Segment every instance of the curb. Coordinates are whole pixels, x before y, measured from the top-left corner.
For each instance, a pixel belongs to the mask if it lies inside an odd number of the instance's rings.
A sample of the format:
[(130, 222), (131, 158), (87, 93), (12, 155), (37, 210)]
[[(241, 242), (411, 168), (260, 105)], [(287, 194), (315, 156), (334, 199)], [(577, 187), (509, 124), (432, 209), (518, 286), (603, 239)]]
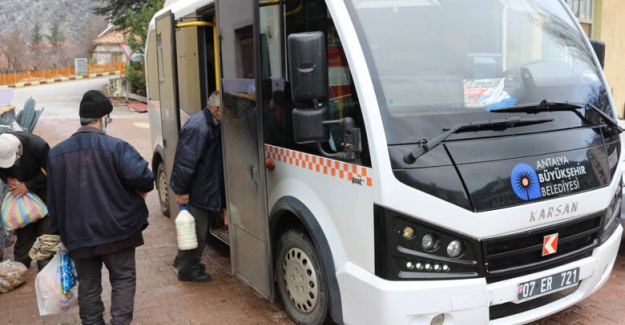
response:
[(4, 85), (0, 85), (0, 88), (19, 88), (47, 84), (59, 82), (79, 80), (83, 79), (114, 75), (119, 75), (121, 71), (115, 71), (111, 72), (107, 72), (91, 74), (80, 75), (68, 77), (64, 77), (31, 82), (22, 82), (14, 84)]

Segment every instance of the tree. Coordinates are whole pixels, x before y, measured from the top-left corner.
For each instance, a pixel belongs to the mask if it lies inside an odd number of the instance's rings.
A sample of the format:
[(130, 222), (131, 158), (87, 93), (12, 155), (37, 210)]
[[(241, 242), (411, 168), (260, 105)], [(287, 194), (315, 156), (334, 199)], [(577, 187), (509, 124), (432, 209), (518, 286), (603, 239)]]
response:
[(31, 61), (34, 71), (42, 67), (43, 56), (44, 48), (43, 46), (44, 36), (41, 32), (41, 24), (37, 21), (33, 27), (31, 34), (30, 42), (28, 45), (31, 55)]
[(164, 0), (96, 0), (104, 5), (94, 9), (94, 14), (107, 17), (110, 23), (117, 27), (117, 30), (124, 31), (128, 31), (129, 35), (128, 40), (128, 45), (137, 53), (143, 53), (149, 22), (154, 14), (163, 7)]
[(68, 49), (67, 53), (70, 58), (88, 58), (90, 49), (92, 48), (92, 41), (106, 29), (108, 25), (107, 20), (103, 17), (93, 15), (82, 27), (72, 38), (72, 44), (75, 45)]
[(27, 51), (21, 30), (15, 26), (3, 33), (0, 33), (0, 53), (4, 56), (6, 65), (5, 67), (0, 67), (4, 72), (20, 72), (22, 64), (25, 59), (25, 54)]
[(53, 22), (51, 29), (50, 34), (45, 36), (50, 43), (53, 58), (58, 62), (61, 67), (67, 66), (68, 60), (63, 47), (65, 40), (65, 33), (61, 21), (57, 21)]
[[(135, 53), (140, 54), (144, 52), (145, 43), (149, 23), (152, 17), (157, 11), (163, 7), (164, 0), (96, 0), (104, 5), (94, 9), (94, 14), (107, 17), (110, 23), (116, 26), (117, 30), (123, 31), (127, 33), (127, 43)], [(131, 63), (128, 67), (127, 72), (126, 81), (130, 83), (141, 93), (145, 93), (145, 73), (143, 64)]]

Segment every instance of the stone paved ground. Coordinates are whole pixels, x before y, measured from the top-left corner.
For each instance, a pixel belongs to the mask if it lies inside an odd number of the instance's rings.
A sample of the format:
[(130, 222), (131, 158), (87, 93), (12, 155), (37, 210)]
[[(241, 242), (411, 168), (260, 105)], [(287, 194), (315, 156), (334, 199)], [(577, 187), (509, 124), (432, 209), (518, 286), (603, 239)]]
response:
[(622, 241), (616, 262), (613, 270), (607, 283), (597, 292), (585, 300), (572, 307), (532, 324), (549, 325), (596, 325), (625, 324), (625, 241)]
[[(146, 244), (137, 249), (137, 267), (138, 281), (135, 307), (134, 324), (293, 324), (279, 303), (271, 303), (231, 275), (228, 251), (207, 247), (203, 259), (207, 266), (207, 271), (213, 275), (213, 282), (204, 283), (178, 282), (172, 263), (176, 250), (175, 228), (171, 219), (164, 216), (160, 213), (156, 191), (152, 191), (147, 198), (150, 225), (144, 233)], [(37, 266), (33, 264), (28, 271), (26, 283), (11, 292), (0, 295), (0, 324), (81, 324), (76, 306), (63, 315), (39, 316), (34, 287)], [(137, 113), (137, 118), (115, 118), (109, 129), (111, 135), (123, 138), (130, 142), (145, 158), (149, 157), (150, 148), (147, 116)], [(78, 128), (78, 119), (41, 119), (34, 132), (44, 138), (52, 145), (66, 138)], [(107, 314), (110, 303), (110, 285), (105, 280), (103, 298)], [(108, 279), (106, 272), (102, 279)]]
[[(159, 211), (157, 194), (154, 190), (146, 197), (150, 212), (150, 225), (144, 233), (146, 244), (137, 250), (138, 272), (138, 286), (135, 308), (135, 324), (230, 324), (234, 325), (263, 324), (293, 324), (279, 303), (271, 303), (231, 276), (228, 252), (207, 247), (203, 258), (209, 272), (213, 275), (213, 281), (208, 283), (179, 283), (171, 263), (176, 250), (174, 226), (172, 220), (163, 216)], [(592, 325), (625, 324), (625, 248), (621, 247), (613, 273), (607, 284), (588, 299), (555, 315), (534, 323), (532, 325)], [(18, 288), (6, 294), (0, 294), (0, 324), (80, 324), (77, 307), (62, 315), (39, 317), (34, 288), (36, 269), (34, 265), (28, 271), (27, 282)], [(147, 116), (137, 113), (136, 117), (115, 119), (110, 128), (110, 134), (128, 140), (146, 158), (150, 157), (148, 122)], [(75, 119), (41, 119), (34, 131), (53, 145), (64, 139), (76, 130), (79, 122)], [(104, 302), (107, 309), (109, 305), (110, 287), (105, 280)], [(466, 325), (459, 321), (456, 325)]]

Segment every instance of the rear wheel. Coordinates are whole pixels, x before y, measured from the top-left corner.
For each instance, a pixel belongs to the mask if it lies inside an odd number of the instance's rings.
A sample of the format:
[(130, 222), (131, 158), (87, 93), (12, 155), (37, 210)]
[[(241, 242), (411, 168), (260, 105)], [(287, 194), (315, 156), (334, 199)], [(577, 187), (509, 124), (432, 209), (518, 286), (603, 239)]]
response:
[(303, 232), (291, 229), (285, 232), (281, 237), (277, 248), (276, 263), (276, 270), (278, 291), (284, 307), (291, 318), (298, 324), (329, 324), (329, 298), (326, 279), (321, 263), (313, 243)]
[(168, 194), (168, 188), (167, 177), (165, 172), (165, 168), (164, 163), (160, 162), (157, 167), (156, 180), (156, 186), (159, 198), (160, 205), (160, 209), (163, 214), (168, 217), (170, 216)]

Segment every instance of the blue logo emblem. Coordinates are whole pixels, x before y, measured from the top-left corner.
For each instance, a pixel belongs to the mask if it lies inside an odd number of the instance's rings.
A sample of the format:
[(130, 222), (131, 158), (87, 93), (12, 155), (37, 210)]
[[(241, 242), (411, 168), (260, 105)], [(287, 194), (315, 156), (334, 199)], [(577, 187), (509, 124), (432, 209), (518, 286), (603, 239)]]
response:
[(514, 191), (517, 196), (523, 200), (527, 201), (532, 199), (541, 198), (541, 193), (539, 181), (537, 173), (529, 165), (524, 163), (520, 163), (515, 166), (512, 170), (511, 175), (511, 184)]

